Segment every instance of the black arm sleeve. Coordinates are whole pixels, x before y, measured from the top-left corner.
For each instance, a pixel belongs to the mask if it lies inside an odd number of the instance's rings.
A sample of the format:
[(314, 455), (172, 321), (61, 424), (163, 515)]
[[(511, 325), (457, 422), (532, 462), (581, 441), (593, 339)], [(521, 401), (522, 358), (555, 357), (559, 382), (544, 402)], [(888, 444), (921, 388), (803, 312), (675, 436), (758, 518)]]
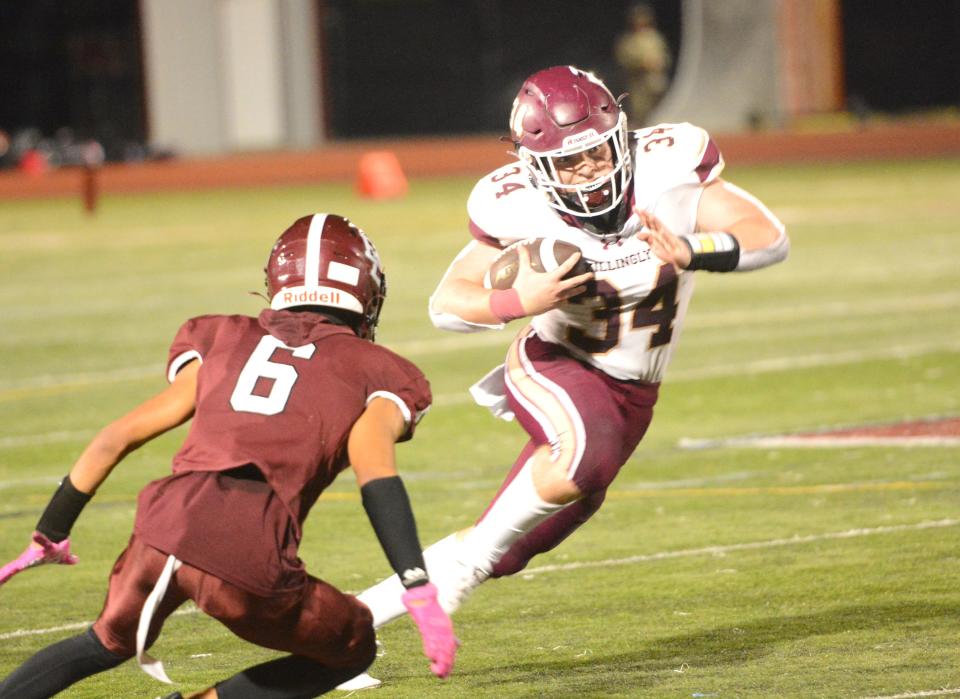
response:
[(429, 582), (410, 502), (401, 478), (397, 475), (370, 481), (361, 488), (362, 502), (379, 541), (392, 567), (406, 588), (415, 587)]
[(65, 476), (57, 490), (52, 497), (36, 526), (36, 530), (53, 542), (58, 543), (69, 537), (73, 525), (83, 509), (92, 496), (76, 489), (70, 480), (69, 476)]

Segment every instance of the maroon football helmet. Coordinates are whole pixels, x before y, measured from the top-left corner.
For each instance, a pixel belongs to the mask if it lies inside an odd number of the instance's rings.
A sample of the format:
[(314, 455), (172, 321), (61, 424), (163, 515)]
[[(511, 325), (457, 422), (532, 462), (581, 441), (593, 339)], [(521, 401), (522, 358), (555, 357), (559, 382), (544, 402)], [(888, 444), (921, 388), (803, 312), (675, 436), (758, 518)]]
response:
[(386, 280), (376, 248), (365, 233), (348, 220), (338, 215), (318, 213), (298, 219), (278, 238), (271, 251), (265, 269), (267, 294), (273, 310), (304, 306), (316, 306), (344, 310), (357, 315), (353, 325), (359, 336), (372, 340), (386, 293)]
[[(518, 156), (530, 175), (533, 184), (546, 195), (549, 204), (560, 211), (582, 217), (599, 216), (617, 208), (633, 174), (627, 143), (626, 115), (605, 85), (592, 74), (572, 66), (556, 66), (535, 73), (524, 82), (514, 102), (510, 119), (511, 132)], [(566, 185), (560, 181), (554, 158), (574, 155), (609, 143), (613, 160), (613, 171), (584, 184)]]

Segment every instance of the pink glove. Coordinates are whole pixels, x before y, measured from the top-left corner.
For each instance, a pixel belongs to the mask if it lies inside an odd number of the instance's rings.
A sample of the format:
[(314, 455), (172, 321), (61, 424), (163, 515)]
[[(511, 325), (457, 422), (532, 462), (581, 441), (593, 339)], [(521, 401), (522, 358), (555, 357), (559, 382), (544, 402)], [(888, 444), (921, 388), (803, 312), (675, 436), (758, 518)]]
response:
[(41, 547), (29, 546), (13, 561), (0, 568), (0, 585), (2, 585), (17, 573), (34, 566), (50, 563), (69, 565), (75, 565), (79, 559), (69, 551), (69, 538), (57, 543), (53, 543), (42, 534), (38, 532), (33, 532), (33, 542)]
[(409, 589), (402, 596), (403, 603), (416, 625), (423, 640), (424, 653), (431, 661), (431, 670), (437, 677), (446, 678), (450, 674), (459, 642), (454, 635), (452, 623), (449, 617), (441, 608), (437, 600), (438, 590), (432, 582), (427, 584)]

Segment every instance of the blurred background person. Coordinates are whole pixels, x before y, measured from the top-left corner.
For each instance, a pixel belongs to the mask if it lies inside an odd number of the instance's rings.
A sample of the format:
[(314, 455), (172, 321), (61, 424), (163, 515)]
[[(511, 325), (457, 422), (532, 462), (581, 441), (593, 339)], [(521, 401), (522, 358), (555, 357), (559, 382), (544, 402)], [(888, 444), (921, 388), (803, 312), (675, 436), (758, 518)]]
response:
[(615, 56), (624, 73), (624, 80), (628, 91), (629, 109), (633, 128), (639, 128), (647, 124), (648, 116), (664, 94), (668, 85), (671, 57), (667, 41), (657, 28), (654, 9), (646, 3), (637, 3), (628, 10), (629, 30), (618, 37), (615, 46)]

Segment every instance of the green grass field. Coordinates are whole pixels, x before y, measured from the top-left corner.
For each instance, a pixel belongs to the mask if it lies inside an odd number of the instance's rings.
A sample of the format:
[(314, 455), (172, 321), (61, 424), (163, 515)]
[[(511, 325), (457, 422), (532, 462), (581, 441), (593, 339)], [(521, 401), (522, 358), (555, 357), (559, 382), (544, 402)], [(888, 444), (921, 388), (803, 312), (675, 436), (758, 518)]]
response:
[[(748, 275), (702, 275), (650, 433), (615, 483), (600, 514), (556, 550), (536, 560), (524, 574), (483, 586), (455, 618), (462, 646), (454, 676), (443, 684), (430, 677), (413, 626), (405, 619), (381, 631), (385, 652), (371, 670), (386, 682), (372, 697), (833, 697), (923, 696), (960, 687), (960, 451), (956, 446), (812, 448), (680, 448), (681, 440), (780, 434), (960, 414), (960, 160), (728, 169), (727, 177), (762, 198), (789, 226), (794, 250), (786, 264)], [(465, 201), (471, 179), (415, 181), (402, 201), (370, 202), (357, 199), (349, 186), (106, 197), (96, 218), (86, 218), (75, 200), (0, 203), (0, 353), (0, 560), (19, 554), (56, 483), (98, 428), (162, 387), (167, 347), (182, 320), (201, 313), (255, 313), (261, 308), (262, 266), (274, 237), (298, 216), (316, 211), (345, 213), (372, 234), (384, 259), (391, 284), (379, 340), (416, 361), (433, 383), (435, 406), (399, 455), (425, 544), (469, 523), (481, 512), (524, 440), (519, 429), (470, 404), (465, 389), (499, 360), (517, 325), (503, 332), (464, 337), (434, 330), (425, 314), (425, 301), (454, 253), (467, 241)], [(0, 589), (0, 677), (41, 647), (75, 633), (99, 613), (110, 568), (130, 534), (136, 493), (147, 481), (164, 475), (184, 433), (179, 429), (132, 454), (105, 484), (77, 524), (72, 539), (82, 565), (29, 570)], [(323, 497), (309, 520), (301, 553), (311, 571), (346, 590), (358, 591), (389, 572), (348, 473)], [(232, 637), (215, 622), (189, 610), (170, 619), (155, 650), (182, 691), (195, 690), (272, 655)], [(129, 663), (66, 691), (64, 697), (154, 697), (171, 691)]]

